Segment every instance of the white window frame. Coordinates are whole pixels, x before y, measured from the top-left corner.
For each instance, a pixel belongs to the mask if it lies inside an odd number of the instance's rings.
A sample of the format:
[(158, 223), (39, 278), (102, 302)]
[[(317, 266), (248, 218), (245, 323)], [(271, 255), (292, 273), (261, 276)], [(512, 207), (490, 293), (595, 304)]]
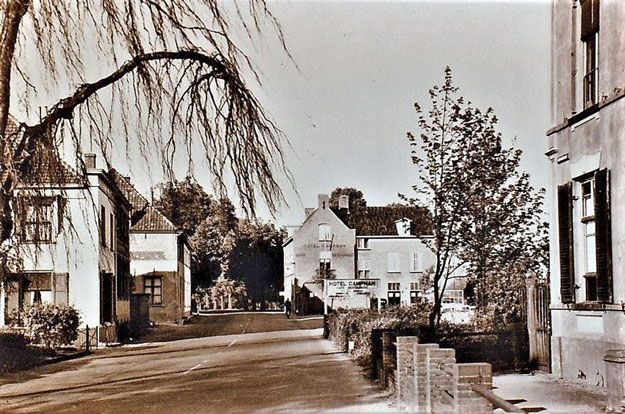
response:
[(357, 264), (358, 272), (358, 278), (361, 279), (366, 279), (370, 277), (371, 264), (371, 260), (369, 259), (360, 259)]
[(357, 238), (357, 248), (360, 249), (370, 249), (369, 244), (369, 239), (367, 238)]
[(413, 273), (422, 272), (424, 271), (423, 266), (423, 254), (420, 252), (412, 252), (411, 255), (411, 267), (410, 271)]
[(397, 252), (388, 252), (387, 255), (387, 272), (390, 273), (400, 273), (401, 271), (401, 267), (400, 254)]
[(318, 240), (321, 242), (325, 242), (333, 240), (332, 239), (332, 232), (331, 225), (327, 223), (320, 223), (318, 226), (319, 236)]

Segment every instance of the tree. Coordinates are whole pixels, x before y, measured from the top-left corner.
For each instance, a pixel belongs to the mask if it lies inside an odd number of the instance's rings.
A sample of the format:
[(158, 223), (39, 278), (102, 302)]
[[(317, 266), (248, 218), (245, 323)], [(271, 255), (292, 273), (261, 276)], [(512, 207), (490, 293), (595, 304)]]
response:
[[(0, 199), (0, 260), (6, 265), (14, 250), (13, 202), (16, 189), (25, 181), (44, 177), (50, 168), (33, 169), (39, 159), (58, 160), (61, 138), (73, 148), (76, 165), (85, 173), (82, 155), (85, 135), (103, 154), (108, 163), (115, 148), (128, 151), (129, 146), (137, 146), (143, 155), (133, 162), (154, 163), (146, 154), (151, 150), (160, 155), (165, 177), (174, 177), (173, 164), (181, 157), (186, 159), (190, 172), (193, 168), (192, 154), (200, 151), (218, 194), (226, 194), (226, 177), (230, 177), (246, 213), (254, 214), (259, 194), (273, 211), (283, 198), (275, 176), (278, 171), (287, 173), (281, 149), (282, 135), (248, 87), (243, 72), (258, 80), (257, 69), (230, 36), (233, 25), (221, 3), (210, 0), (178, 0), (154, 1), (138, 0), (108, 1), (6, 0), (0, 3), (0, 17), (3, 29), (0, 38)], [(11, 122), (8, 115), (16, 108), (11, 92), (22, 88), (24, 92), (18, 101), (23, 111), (29, 114), (31, 97), (42, 90), (69, 94), (49, 104), (49, 109), (35, 123)], [(279, 26), (263, 0), (252, 0), (246, 12), (233, 2), (239, 22), (248, 35), (259, 31), (264, 17), (273, 26), (286, 51)], [(2, 275), (9, 271), (4, 265)]]
[(214, 201), (209, 205), (208, 214), (204, 220), (198, 225), (196, 230), (189, 239), (192, 250), (192, 279), (193, 287), (200, 286), (207, 286), (221, 275), (229, 275), (229, 268), (230, 258), (235, 242), (238, 220), (235, 214), (235, 209), (229, 199), (225, 198), (218, 201)]
[(285, 234), (283, 229), (276, 229), (272, 223), (264, 223), (257, 220), (241, 219), (239, 223), (233, 249), (230, 260), (230, 274), (232, 278), (242, 281), (245, 285), (250, 299), (254, 305), (258, 305), (261, 309), (265, 309), (268, 302), (275, 302), (279, 300), (278, 293), (283, 287), (283, 265), (282, 244)]
[[(484, 310), (488, 301), (508, 299), (500, 290), (512, 289), (532, 269), (537, 269), (544, 256), (543, 245), (544, 228), (541, 218), (542, 192), (536, 192), (529, 184), (529, 175), (518, 170), (521, 153), (518, 149), (503, 147), (501, 134), (496, 131), (497, 119), (491, 107), (483, 112), (458, 95), (458, 88), (452, 84), (451, 70), (446, 67), (444, 84), (430, 89), (431, 109), (424, 113), (420, 105), (414, 104), (421, 132), (420, 139), (408, 132), (408, 139), (412, 148), (412, 159), (418, 170), (418, 183), (414, 187), (418, 194), (428, 197), (432, 215), (433, 239), (424, 241), (436, 255), (436, 263), (431, 278), (434, 302), (429, 322), (432, 329), (440, 322), (442, 298), (448, 281), (460, 267), (466, 267), (477, 280), (480, 310)], [(403, 198), (415, 204), (416, 198)], [(517, 283), (511, 283), (511, 276)], [(493, 294), (486, 293), (490, 288)]]
[(356, 208), (366, 207), (366, 201), (364, 198), (362, 191), (355, 188), (349, 187), (336, 187), (331, 193), (329, 202), (331, 207), (335, 208), (339, 208), (339, 197), (342, 195), (347, 195), (349, 198), (349, 210), (352, 211)]
[(160, 193), (159, 197), (155, 199), (153, 203), (156, 208), (163, 214), (177, 227), (182, 230), (183, 234), (187, 237), (191, 237), (209, 214), (211, 205), (214, 201), (211, 196), (206, 193), (203, 187), (189, 176), (187, 176), (184, 181), (175, 180), (170, 182), (163, 183), (158, 186)]

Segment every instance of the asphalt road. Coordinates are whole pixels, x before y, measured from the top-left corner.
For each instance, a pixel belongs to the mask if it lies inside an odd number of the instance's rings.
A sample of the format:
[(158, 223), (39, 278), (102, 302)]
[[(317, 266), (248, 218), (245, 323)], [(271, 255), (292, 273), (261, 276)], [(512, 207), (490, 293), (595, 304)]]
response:
[(321, 337), (321, 329), (218, 336), (149, 344), (104, 351), (82, 359), (56, 364), (0, 379), (0, 411), (14, 413), (38, 412), (101, 413), (269, 413), (292, 412), (381, 412), (393, 410), (384, 395), (372, 387), (352, 361)]

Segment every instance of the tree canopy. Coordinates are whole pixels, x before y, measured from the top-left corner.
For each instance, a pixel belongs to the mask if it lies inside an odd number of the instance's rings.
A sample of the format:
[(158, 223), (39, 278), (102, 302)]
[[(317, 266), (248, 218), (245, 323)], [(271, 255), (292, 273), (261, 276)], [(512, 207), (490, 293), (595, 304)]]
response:
[[(0, 18), (3, 28), (0, 38), (0, 155), (0, 248), (4, 264), (14, 243), (13, 200), (15, 190), (27, 179), (38, 181), (33, 175), (46, 173), (29, 168), (40, 159), (59, 160), (59, 148), (70, 147), (77, 168), (85, 172), (82, 156), (87, 142), (102, 153), (109, 165), (115, 151), (130, 154), (133, 147), (137, 149), (133, 162), (161, 165), (166, 178), (174, 177), (174, 164), (183, 159), (192, 174), (194, 163), (200, 162), (219, 197), (226, 194), (226, 182), (231, 183), (245, 212), (254, 215), (259, 198), (273, 211), (283, 199), (276, 173), (289, 175), (284, 163), (281, 145), (284, 138), (247, 85), (247, 80), (259, 81), (258, 69), (234, 41), (233, 32), (241, 28), (249, 37), (271, 26), (286, 50), (279, 25), (263, 0), (252, 0), (244, 6), (237, 2), (228, 5), (210, 0), (121, 0), (80, 0), (69, 2), (53, 0), (7, 0), (0, 3)], [(33, 98), (40, 96), (42, 91), (51, 96), (44, 113), (34, 122), (10, 119), (10, 112), (33, 113)], [(160, 157), (156, 163), (150, 153)], [(15, 100), (15, 91), (23, 91)]]
[(356, 208), (362, 207), (366, 207), (366, 201), (362, 192), (356, 188), (348, 187), (336, 187), (331, 193), (329, 202), (331, 207), (338, 208), (339, 204), (339, 200), (340, 196), (345, 195), (349, 196), (349, 210), (351, 211)]
[(425, 110), (418, 104), (414, 104), (421, 132), (419, 138), (408, 132), (408, 139), (412, 148), (412, 159), (418, 170), (417, 182), (414, 187), (417, 197), (404, 199), (416, 204), (423, 197), (427, 198), (433, 220), (433, 240), (424, 240), (436, 255), (436, 264), (432, 273), (432, 286), (434, 294), (434, 305), (430, 318), (430, 324), (433, 328), (440, 321), (442, 297), (449, 279), (461, 268), (467, 271), (476, 286), (476, 302), (479, 312), (498, 313), (503, 319), (517, 312), (520, 298), (516, 293), (530, 271), (542, 271), (545, 259), (546, 229), (542, 216), (543, 190), (537, 191), (530, 185), (528, 174), (519, 170), (521, 150), (504, 146), (502, 136), (496, 129), (497, 119), (492, 108), (482, 111), (458, 94), (458, 89), (453, 83), (450, 69), (446, 67), (444, 83), (429, 90), (431, 109)]

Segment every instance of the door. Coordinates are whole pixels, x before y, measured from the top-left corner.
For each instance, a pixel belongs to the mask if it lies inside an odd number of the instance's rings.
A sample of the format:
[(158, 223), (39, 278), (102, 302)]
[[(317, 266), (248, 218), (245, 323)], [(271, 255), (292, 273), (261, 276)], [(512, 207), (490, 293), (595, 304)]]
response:
[(114, 287), (113, 282), (113, 275), (109, 273), (102, 273), (101, 277), (100, 290), (100, 306), (101, 304), (100, 313), (100, 323), (113, 322), (113, 291)]

